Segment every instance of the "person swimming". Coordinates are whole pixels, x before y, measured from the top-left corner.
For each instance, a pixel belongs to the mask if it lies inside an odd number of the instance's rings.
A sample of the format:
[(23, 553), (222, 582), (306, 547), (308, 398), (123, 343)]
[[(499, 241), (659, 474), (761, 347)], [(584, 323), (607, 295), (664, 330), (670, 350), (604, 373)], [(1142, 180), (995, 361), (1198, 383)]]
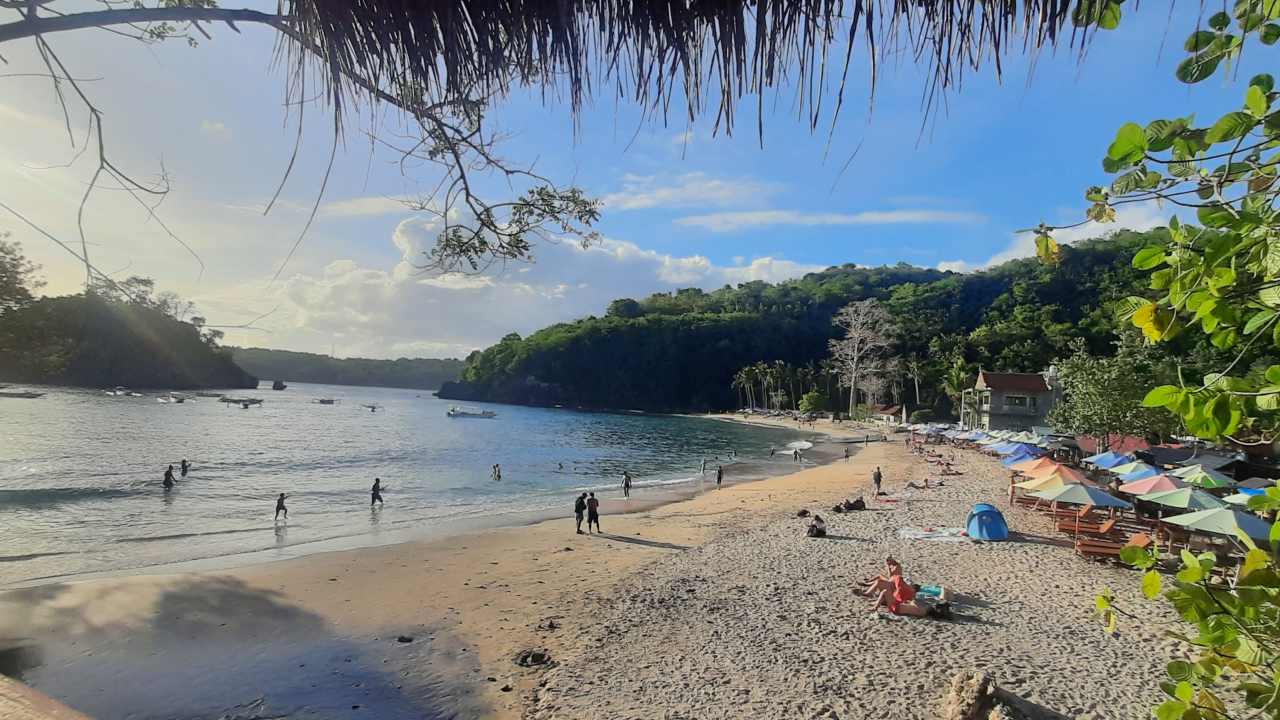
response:
[(191, 466), (191, 465), (184, 457), (180, 464), (180, 473), (181, 477), (185, 478), (187, 476)]

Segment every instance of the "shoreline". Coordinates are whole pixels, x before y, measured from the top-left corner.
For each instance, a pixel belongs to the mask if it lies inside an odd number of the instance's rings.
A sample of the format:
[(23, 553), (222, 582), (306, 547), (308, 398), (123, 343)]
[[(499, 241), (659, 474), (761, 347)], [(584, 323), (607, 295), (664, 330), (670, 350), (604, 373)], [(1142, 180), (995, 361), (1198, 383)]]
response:
[[(0, 638), (23, 628), (43, 646), (44, 664), (26, 677), (37, 689), (102, 720), (130, 715), (263, 717), (284, 714), (387, 718), (484, 717), (488, 718), (647, 717), (663, 706), (675, 717), (887, 717), (933, 718), (941, 687), (956, 668), (995, 670), (1001, 683), (1046, 708), (1085, 718), (1133, 717), (1159, 691), (1140, 682), (1163, 667), (1161, 630), (1135, 621), (1124, 628), (1130, 642), (1121, 646), (1092, 625), (1092, 593), (1109, 585), (1120, 599), (1138, 603), (1136, 574), (1080, 562), (1049, 538), (1044, 518), (1016, 508), (1006, 512), (1011, 524), (1041, 540), (976, 546), (904, 541), (892, 529), (903, 524), (960, 524), (974, 500), (997, 497), (1004, 480), (995, 461), (962, 453), (966, 475), (928, 492), (901, 490), (907, 482), (930, 476), (931, 468), (896, 442), (873, 443), (852, 458), (702, 494), (637, 512), (602, 516), (606, 535), (576, 536), (568, 518), (442, 540), (342, 551), (212, 573), (136, 576), (0, 592)], [(917, 577), (957, 588), (963, 622), (878, 621), (849, 590), (851, 579), (876, 572), (887, 553), (902, 558)], [(871, 500), (870, 512), (828, 516), (823, 508), (863, 493), (875, 466), (883, 466), (891, 498)], [(833, 535), (827, 540), (806, 540), (796, 509), (821, 511)], [(552, 663), (527, 669), (512, 661), (517, 652), (535, 649), (547, 651)], [(1118, 682), (1100, 678), (1119, 663), (1141, 670)], [(1063, 673), (1083, 680), (1060, 688)], [(135, 692), (141, 677), (149, 692)]]
[[(735, 482), (729, 469), (723, 490), (716, 491), (711, 480), (661, 487), (662, 497), (643, 496), (655, 486), (634, 487), (632, 501), (604, 498), (601, 515), (610, 528), (605, 535), (573, 535), (569, 514), (473, 529), (444, 537), (321, 551), (288, 558), (241, 555), (24, 583), (0, 590), (0, 638), (31, 638), (40, 648), (44, 666), (28, 669), (26, 679), (33, 687), (95, 717), (117, 717), (108, 708), (129, 708), (129, 712), (162, 713), (173, 708), (137, 704), (100, 687), (95, 694), (85, 688), (110, 684), (98, 678), (104, 664), (116, 665), (112, 677), (143, 673), (161, 688), (172, 673), (142, 658), (181, 655), (173, 631), (161, 622), (169, 604), (183, 607), (179, 615), (208, 615), (185, 607), (194, 597), (217, 598), (217, 611), (182, 630), (184, 635), (209, 641), (230, 636), (231, 644), (257, 648), (252, 654), (275, 656), (342, 645), (346, 652), (379, 652), (380, 637), (428, 637), (428, 651), (406, 642), (418, 652), (405, 656), (398, 672), (404, 678), (422, 677), (415, 663), (445, 664), (450, 681), (460, 681), (465, 689), (433, 700), (438, 678), (417, 689), (397, 688), (422, 702), (443, 704), (442, 717), (454, 712), (500, 718), (520, 717), (519, 691), (529, 691), (508, 656), (520, 646), (554, 647), (554, 633), (535, 629), (548, 618), (566, 617), (573, 600), (545, 586), (587, 583), (601, 592), (644, 564), (701, 543), (713, 536), (712, 526), (696, 520), (692, 527), (671, 527), (665, 520), (683, 517), (694, 509), (758, 492), (757, 487), (830, 466), (839, 460), (833, 449), (823, 453), (821, 443), (811, 453), (827, 463)], [(203, 677), (194, 696), (223, 696), (232, 680)], [(474, 595), (491, 588), (495, 566), (517, 568), (491, 589), (503, 589), (501, 602)], [(253, 616), (264, 611), (281, 619), (267, 629)], [(378, 569), (366, 582), (344, 582), (370, 568)], [(193, 678), (180, 674), (171, 680), (189, 692)], [(210, 659), (187, 659), (178, 664), (207, 665)], [(376, 595), (375, 610), (357, 599)], [(511, 677), (495, 687), (485, 677)], [(546, 592), (561, 596), (542, 600), (528, 599)], [(266, 637), (283, 650), (259, 645)], [(577, 567), (574, 549), (586, 559)]]

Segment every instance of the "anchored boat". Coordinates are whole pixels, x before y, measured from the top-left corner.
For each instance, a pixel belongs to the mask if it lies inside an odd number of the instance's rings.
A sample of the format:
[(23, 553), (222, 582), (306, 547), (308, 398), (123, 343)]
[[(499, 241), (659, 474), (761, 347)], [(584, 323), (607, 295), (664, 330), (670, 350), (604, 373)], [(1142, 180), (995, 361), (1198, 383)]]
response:
[(454, 406), (447, 411), (446, 416), (452, 418), (477, 418), (492, 419), (497, 417), (497, 413), (489, 410), (479, 411), (465, 409)]

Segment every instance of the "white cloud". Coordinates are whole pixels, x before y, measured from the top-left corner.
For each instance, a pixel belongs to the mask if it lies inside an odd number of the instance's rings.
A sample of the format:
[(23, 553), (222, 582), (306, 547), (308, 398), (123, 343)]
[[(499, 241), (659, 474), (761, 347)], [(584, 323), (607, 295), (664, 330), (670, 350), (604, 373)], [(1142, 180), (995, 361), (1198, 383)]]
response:
[(602, 313), (610, 301), (621, 297), (640, 298), (656, 292), (691, 286), (709, 289), (752, 280), (781, 281), (823, 268), (765, 256), (737, 266), (720, 266), (701, 256), (678, 257), (641, 248), (630, 242), (606, 239), (585, 249), (573, 242), (539, 244), (536, 263), (507, 266), (503, 271), (481, 275), (432, 275), (420, 273), (421, 253), (430, 247), (439, 227), (425, 218), (402, 220), (391, 239), (403, 256), (391, 268), (369, 268), (350, 260), (335, 261), (316, 274), (297, 274), (280, 289), (282, 310), (272, 321), (271, 345), (326, 351), (333, 342), (345, 356), (441, 355), (462, 356), (473, 349), (487, 346), (509, 332), (527, 333), (550, 324)]
[[(1153, 203), (1142, 203), (1123, 207), (1117, 210), (1116, 222), (1104, 224), (1092, 222), (1076, 227), (1052, 232), (1054, 239), (1061, 244), (1071, 244), (1079, 241), (1103, 236), (1121, 229), (1143, 231), (1167, 224), (1168, 217)], [(994, 266), (1010, 260), (1034, 256), (1036, 252), (1035, 245), (1035, 234), (1031, 232), (1013, 233), (1009, 246), (984, 261), (976, 263), (963, 260), (949, 260), (938, 263), (937, 268), (944, 271), (969, 272)]]
[(211, 137), (224, 137), (229, 133), (228, 129), (224, 123), (220, 121), (213, 121), (205, 119), (200, 122), (199, 130), (203, 135)]
[(722, 179), (712, 177), (702, 172), (693, 172), (672, 177), (624, 175), (621, 191), (604, 195), (601, 199), (605, 207), (611, 210), (629, 210), (665, 207), (683, 207), (713, 205), (718, 206), (741, 205), (756, 202), (779, 191), (778, 185), (744, 178), (738, 179)]
[(981, 214), (965, 212), (922, 209), (906, 209), (882, 211), (866, 211), (855, 213), (820, 213), (791, 210), (764, 210), (712, 213), (684, 217), (676, 220), (677, 224), (701, 228), (715, 232), (730, 232), (751, 228), (783, 225), (794, 226), (834, 226), (912, 224), (954, 224), (983, 222), (984, 218)]
[(358, 217), (394, 214), (409, 214), (412, 210), (403, 202), (394, 198), (379, 196), (369, 196), (329, 202), (322, 204), (319, 211), (320, 215), (328, 217)]

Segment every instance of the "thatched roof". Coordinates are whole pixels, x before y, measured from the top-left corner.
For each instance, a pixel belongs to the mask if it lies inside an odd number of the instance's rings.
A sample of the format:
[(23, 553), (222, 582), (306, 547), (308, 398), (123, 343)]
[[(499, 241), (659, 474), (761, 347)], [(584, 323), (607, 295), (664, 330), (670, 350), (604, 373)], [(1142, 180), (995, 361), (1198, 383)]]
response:
[[(381, 88), (413, 88), (431, 100), (492, 96), (519, 82), (566, 94), (575, 109), (587, 97), (608, 91), (665, 112), (670, 102), (685, 98), (690, 116), (715, 108), (718, 122), (729, 130), (737, 101), (787, 81), (798, 90), (801, 107), (816, 124), (825, 98), (835, 112), (843, 101), (844, 82), (856, 53), (865, 54), (873, 79), (876, 63), (887, 53), (907, 52), (933, 69), (930, 93), (959, 83), (965, 71), (990, 62), (998, 74), (1002, 57), (1010, 52), (1030, 53), (1064, 41), (1081, 47), (1088, 37), (1071, 23), (1073, 0), (282, 0), (294, 36), (319, 56), (322, 69), (363, 78)], [(346, 91), (362, 90), (347, 81)]]

